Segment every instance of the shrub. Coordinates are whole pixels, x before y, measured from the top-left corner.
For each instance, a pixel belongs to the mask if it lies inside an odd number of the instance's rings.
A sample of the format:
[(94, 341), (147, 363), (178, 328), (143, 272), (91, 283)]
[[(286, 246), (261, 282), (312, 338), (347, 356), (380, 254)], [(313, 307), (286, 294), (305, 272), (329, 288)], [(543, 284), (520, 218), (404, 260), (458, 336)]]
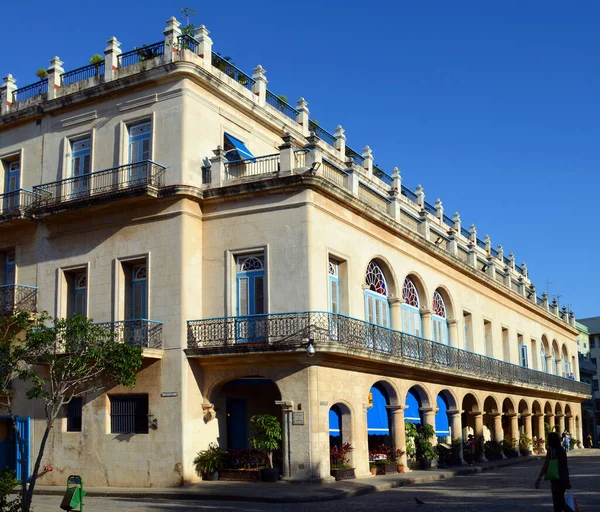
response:
[(18, 484), (18, 480), (16, 479), (14, 471), (8, 470), (0, 470), (0, 510), (4, 512), (21, 512), (22, 508), (22, 499), (20, 496), (16, 496), (12, 501), (9, 501), (9, 496)]
[(340, 446), (334, 445), (330, 450), (330, 463), (332, 469), (350, 469), (348, 455), (353, 449), (350, 443), (347, 442)]
[(215, 443), (210, 443), (208, 449), (199, 452), (193, 462), (197, 473), (202, 475), (211, 474), (225, 467), (227, 463), (227, 453), (223, 450)]
[(502, 450), (503, 450), (505, 454), (510, 453), (516, 453), (518, 444), (518, 440), (509, 436), (506, 436), (502, 441)]
[(268, 467), (273, 469), (273, 452), (278, 449), (282, 436), (281, 425), (278, 419), (274, 416), (267, 414), (253, 416), (250, 420), (250, 428), (253, 435), (248, 439), (253, 448), (264, 450), (268, 459)]
[(416, 427), (418, 435), (415, 439), (416, 458), (420, 461), (425, 460), (432, 460), (435, 458), (436, 454), (430, 439), (434, 437), (435, 431), (431, 425), (427, 424), (421, 424)]
[(521, 451), (526, 451), (524, 452), (530, 451), (533, 445), (533, 440), (525, 434), (521, 434), (520, 438), (519, 439), (519, 447)]

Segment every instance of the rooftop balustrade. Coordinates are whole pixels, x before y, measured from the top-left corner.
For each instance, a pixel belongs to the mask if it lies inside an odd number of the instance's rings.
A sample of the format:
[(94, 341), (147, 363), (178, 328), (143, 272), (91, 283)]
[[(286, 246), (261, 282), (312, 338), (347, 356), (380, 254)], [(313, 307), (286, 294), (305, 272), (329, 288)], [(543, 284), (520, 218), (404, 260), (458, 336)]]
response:
[(45, 79), (40, 81), (18, 89), (13, 92), (12, 100), (14, 104), (39, 96), (45, 95), (48, 91), (48, 81), (49, 80)]
[(119, 68), (125, 68), (142, 62), (147, 61), (164, 54), (165, 44), (164, 40), (147, 46), (137, 47), (130, 51), (120, 54), (117, 59)]
[(277, 154), (268, 155), (241, 160), (230, 161), (225, 164), (228, 179), (232, 179), (267, 175), (271, 175), (279, 171), (279, 160), (280, 156), (277, 152)]
[(105, 62), (103, 61), (98, 63), (85, 66), (76, 69), (62, 74), (61, 77), (61, 86), (67, 86), (87, 79), (100, 77), (104, 75), (105, 69)]
[(221, 71), (247, 89), (252, 91), (252, 85), (254, 84), (254, 80), (226, 59), (222, 57), (219, 54), (212, 52), (212, 66)]
[(409, 366), (445, 371), (481, 380), (491, 380), (510, 385), (534, 387), (556, 392), (566, 392), (590, 395), (590, 385), (551, 374), (538, 371), (376, 325), (343, 315), (317, 311), (313, 312), (287, 313), (238, 317), (227, 317), (188, 321), (188, 355), (221, 354), (225, 355), (264, 352), (286, 352), (303, 348), (307, 338), (313, 340), (317, 351), (335, 352), (345, 351), (357, 356), (384, 358), (388, 361)]
[(266, 103), (271, 106), (295, 122), (298, 114), (298, 111), (290, 105), (283, 99), (277, 96), (268, 90), (267, 89), (265, 99)]
[(38, 289), (35, 287), (17, 284), (1, 285), (0, 288), (0, 314), (6, 315), (10, 315), (16, 312), (20, 311), (33, 313), (37, 311), (37, 295)]
[(149, 160), (139, 162), (124, 165), (79, 176), (40, 185), (33, 187), (35, 198), (32, 208), (34, 212), (48, 212), (67, 204), (81, 201), (86, 202), (145, 192), (149, 187), (158, 188), (164, 186), (166, 167)]

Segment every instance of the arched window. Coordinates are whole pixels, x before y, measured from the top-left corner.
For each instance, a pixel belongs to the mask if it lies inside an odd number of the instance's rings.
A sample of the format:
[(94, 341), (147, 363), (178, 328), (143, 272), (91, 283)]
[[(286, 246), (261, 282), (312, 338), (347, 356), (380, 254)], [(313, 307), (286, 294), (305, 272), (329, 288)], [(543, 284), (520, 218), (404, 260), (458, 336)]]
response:
[(433, 340), (444, 344), (448, 344), (448, 330), (446, 308), (444, 300), (440, 293), (436, 290), (433, 297), (432, 330), (432, 336)]
[(405, 280), (403, 287), (402, 322), (402, 329), (405, 333), (417, 336), (421, 336), (422, 332), (420, 310), (419, 312), (420, 302), (418, 292), (414, 283), (408, 276)]
[(540, 350), (540, 361), (541, 365), (540, 368), (542, 372), (548, 372), (547, 361), (547, 356), (546, 356), (544, 344), (542, 344)]
[(237, 271), (236, 275), (237, 287), (237, 316), (244, 316), (264, 314), (265, 310), (264, 269), (264, 257), (261, 255), (241, 256), (237, 258)]
[(558, 375), (558, 366), (557, 361), (555, 348), (553, 346), (552, 350), (551, 355), (552, 353), (552, 372), (554, 375)]
[(365, 315), (368, 322), (374, 324), (389, 327), (389, 306), (387, 298), (387, 286), (384, 274), (378, 263), (371, 261), (368, 266), (365, 279), (367, 288), (365, 291)]

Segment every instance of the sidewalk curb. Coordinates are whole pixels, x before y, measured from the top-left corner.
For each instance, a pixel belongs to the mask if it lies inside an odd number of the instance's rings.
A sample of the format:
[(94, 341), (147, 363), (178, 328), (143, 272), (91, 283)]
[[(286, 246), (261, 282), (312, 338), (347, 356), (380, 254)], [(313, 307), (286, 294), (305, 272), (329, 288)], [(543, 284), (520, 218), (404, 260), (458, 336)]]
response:
[[(543, 456), (532, 455), (528, 457), (502, 460), (490, 465), (483, 466), (467, 467), (462, 466), (455, 469), (442, 472), (430, 473), (426, 471), (419, 471), (420, 475), (413, 477), (404, 477), (394, 481), (383, 482), (376, 484), (361, 484), (353, 489), (336, 489), (324, 485), (322, 490), (315, 491), (324, 493), (320, 495), (315, 493), (302, 496), (286, 496), (278, 493), (271, 487), (265, 490), (271, 495), (259, 496), (237, 494), (232, 494), (229, 489), (224, 488), (222, 492), (195, 492), (188, 490), (181, 492), (181, 488), (177, 488), (153, 491), (149, 487), (147, 491), (134, 491), (123, 489), (117, 489), (108, 491), (102, 490), (86, 489), (86, 497), (121, 498), (135, 499), (217, 501), (240, 501), (264, 503), (304, 503), (333, 501), (385, 491), (396, 488), (448, 479), (453, 477), (479, 473), (503, 467), (542, 460)], [(36, 489), (33, 495), (62, 496), (65, 491), (63, 487)], [(302, 484), (284, 484), (285, 488), (290, 485), (301, 486)], [(352, 484), (352, 479), (344, 483)]]

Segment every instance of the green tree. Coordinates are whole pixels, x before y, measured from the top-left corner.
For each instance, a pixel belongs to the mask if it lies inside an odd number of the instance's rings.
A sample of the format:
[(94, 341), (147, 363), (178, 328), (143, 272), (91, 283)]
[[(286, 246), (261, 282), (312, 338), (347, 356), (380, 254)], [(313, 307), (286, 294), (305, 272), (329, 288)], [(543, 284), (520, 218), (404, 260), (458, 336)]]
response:
[(194, 37), (196, 28), (198, 28), (194, 24), (190, 22), (190, 17), (196, 14), (194, 10), (190, 8), (184, 7), (180, 9), (182, 14), (185, 18), (185, 25), (181, 29), (181, 33), (184, 35), (188, 35)]
[[(11, 421), (14, 432), (18, 436), (12, 397), (15, 392), (12, 381), (22, 381), (26, 399), (42, 401), (45, 417), (45, 427), (28, 486), (24, 477), (22, 481), (23, 512), (30, 512), (33, 494), (49, 434), (62, 407), (73, 398), (100, 392), (114, 385), (133, 387), (142, 364), (142, 349), (116, 341), (112, 331), (104, 326), (94, 325), (91, 319), (78, 315), (68, 319), (52, 319), (44, 313), (32, 318), (27, 313), (19, 313), (0, 322), (0, 406), (6, 410)], [(24, 461), (23, 475), (26, 469)]]
[(252, 448), (264, 450), (267, 455), (269, 468), (273, 468), (273, 452), (278, 449), (282, 436), (281, 425), (278, 419), (274, 416), (267, 414), (252, 416), (250, 420), (250, 428), (253, 434), (249, 439)]

